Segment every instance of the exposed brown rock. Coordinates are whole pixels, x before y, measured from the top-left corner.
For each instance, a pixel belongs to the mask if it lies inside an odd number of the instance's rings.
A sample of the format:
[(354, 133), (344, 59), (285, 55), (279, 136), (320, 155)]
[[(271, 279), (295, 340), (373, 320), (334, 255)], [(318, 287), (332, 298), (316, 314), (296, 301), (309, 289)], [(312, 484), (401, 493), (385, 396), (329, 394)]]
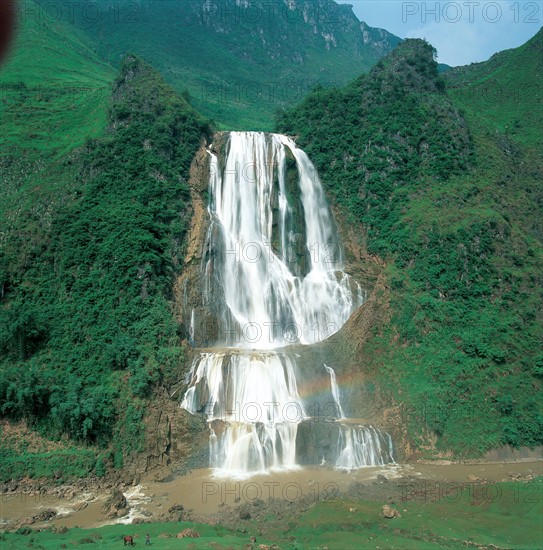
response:
[(177, 534), (177, 538), (199, 538), (200, 536), (198, 532), (191, 528), (188, 528)]
[(396, 510), (392, 508), (388, 505), (383, 505), (381, 514), (384, 518), (391, 519), (398, 517), (401, 517), (401, 514)]
[(111, 519), (124, 516), (128, 513), (128, 503), (126, 498), (122, 492), (118, 489), (114, 489), (114, 490), (110, 498), (106, 501), (102, 507), (102, 511), (107, 519)]
[(41, 512), (33, 517), (34, 520), (39, 522), (40, 521), (48, 521), (52, 519), (57, 516), (57, 512), (54, 510), (50, 509), (46, 509)]

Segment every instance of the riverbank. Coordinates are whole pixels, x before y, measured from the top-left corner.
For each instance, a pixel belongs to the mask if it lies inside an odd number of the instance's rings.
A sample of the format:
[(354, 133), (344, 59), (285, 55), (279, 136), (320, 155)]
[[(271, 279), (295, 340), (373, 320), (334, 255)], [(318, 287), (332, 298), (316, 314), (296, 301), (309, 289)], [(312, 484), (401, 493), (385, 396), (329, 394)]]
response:
[[(85, 506), (62, 517), (59, 503), (24, 500), (13, 495), (2, 500), (2, 517), (58, 509), (59, 516), (25, 525), (4, 525), (7, 530), (0, 536), (4, 550), (28, 547), (57, 549), (94, 543), (96, 548), (119, 548), (125, 535), (133, 536), (137, 544), (142, 544), (149, 533), (154, 548), (171, 549), (176, 548), (317, 549), (351, 549), (397, 548), (403, 550), (433, 548), (495, 548), (535, 549), (543, 546), (540, 515), (543, 511), (543, 462), (533, 462), (490, 464), (418, 464), (390, 466), (343, 473), (324, 468), (275, 473), (243, 480), (213, 478), (208, 470), (197, 470), (166, 483), (142, 480), (142, 484), (123, 490), (128, 502), (128, 513), (122, 517), (106, 520), (102, 508), (109, 493), (77, 495), (65, 508)], [(178, 538), (183, 533), (197, 538)]]
[(307, 510), (318, 502), (353, 497), (398, 502), (412, 494), (427, 495), (429, 499), (470, 490), (479, 490), (492, 495), (497, 483), (518, 483), (517, 498), (524, 491), (528, 496), (531, 481), (543, 475), (543, 461), (526, 460), (514, 462), (455, 463), (445, 461), (383, 466), (347, 472), (324, 467), (299, 469), (254, 476), (247, 479), (222, 478), (209, 469), (194, 470), (184, 475), (158, 482), (150, 475), (134, 485), (121, 484), (117, 487), (126, 497), (126, 506), (121, 508), (114, 518), (105, 504), (114, 489), (108, 484), (93, 490), (88, 486), (80, 489), (76, 486), (44, 487), (41, 491), (25, 493), (24, 483), (17, 486), (16, 491), (3, 494), (0, 518), (3, 529), (15, 529), (25, 526), (44, 528), (54, 524), (55, 528), (99, 528), (109, 525), (177, 521), (193, 521), (205, 523), (229, 523), (233, 513), (241, 507), (253, 506), (255, 502), (263, 509), (273, 501), (292, 509)]

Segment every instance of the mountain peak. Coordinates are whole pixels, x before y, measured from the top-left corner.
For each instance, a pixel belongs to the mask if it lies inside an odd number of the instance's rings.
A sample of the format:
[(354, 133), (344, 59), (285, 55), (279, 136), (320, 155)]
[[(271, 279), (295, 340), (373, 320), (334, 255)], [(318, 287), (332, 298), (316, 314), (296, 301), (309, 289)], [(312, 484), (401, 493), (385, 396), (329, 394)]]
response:
[(435, 59), (436, 51), (434, 47), (423, 39), (407, 39), (400, 44), (391, 54), (379, 62), (372, 70), (370, 74), (375, 78), (380, 81), (382, 85), (395, 87), (399, 85), (403, 88), (420, 91), (429, 92), (444, 91), (444, 83), (438, 72), (438, 64)]

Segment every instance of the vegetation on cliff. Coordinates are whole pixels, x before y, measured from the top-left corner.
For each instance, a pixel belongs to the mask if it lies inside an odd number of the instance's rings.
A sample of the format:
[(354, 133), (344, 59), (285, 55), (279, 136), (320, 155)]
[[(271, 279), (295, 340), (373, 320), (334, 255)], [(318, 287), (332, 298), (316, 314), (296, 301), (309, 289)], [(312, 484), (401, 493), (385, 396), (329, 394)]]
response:
[[(103, 476), (107, 465), (123, 466), (123, 458), (143, 444), (142, 420), (147, 402), (157, 384), (170, 384), (183, 365), (183, 350), (170, 303), (174, 276), (183, 257), (190, 205), (187, 182), (190, 160), (212, 127), (150, 67), (136, 56), (124, 56), (119, 74), (99, 58), (85, 33), (42, 14), (24, 19), (14, 55), (0, 72), (2, 128), (0, 230), (0, 414), (13, 421), (23, 420), (47, 438), (68, 438), (59, 451), (30, 452), (3, 439), (0, 449), (0, 478), (51, 473), (63, 462), (65, 473), (82, 475), (90, 469)], [(278, 130), (296, 136), (319, 170), (328, 193), (352, 227), (360, 230), (362, 248), (385, 259), (393, 314), (391, 326), (377, 326), (360, 359), (360, 368), (371, 368), (405, 411), (412, 440), (422, 449), (437, 434), (437, 448), (472, 455), (502, 444), (533, 445), (541, 442), (541, 410), (538, 400), (543, 373), (541, 292), (542, 245), (541, 218), (543, 163), (541, 155), (541, 46), (542, 32), (525, 46), (440, 77), (431, 46), (419, 40), (407, 41), (364, 76), (339, 89), (316, 88), (302, 104), (279, 115)], [(216, 102), (200, 99), (196, 102), (227, 125), (267, 127), (274, 103), (258, 113), (243, 102), (227, 106), (221, 98)], [(342, 65), (326, 48), (309, 63), (317, 43), (311, 42), (298, 67), (282, 46), (276, 65), (292, 70), (278, 75), (310, 74), (325, 58), (336, 76), (362, 68), (363, 43), (353, 64)], [(209, 44), (210, 57), (203, 75), (222, 67), (218, 80), (205, 80), (214, 86), (240, 68), (229, 62), (244, 52), (218, 54), (218, 42)], [(117, 62), (123, 47), (142, 44), (128, 32), (113, 33), (106, 20), (97, 40), (116, 36), (107, 57)], [(166, 76), (179, 89), (197, 89), (202, 80), (185, 81), (183, 71)], [(239, 74), (250, 81), (253, 68), (270, 54), (265, 47)], [(367, 67), (387, 51), (389, 37), (379, 35), (384, 42)], [(174, 3), (164, 3), (160, 15), (167, 19)], [(346, 38), (336, 52), (354, 45)], [(166, 67), (169, 59), (155, 58), (159, 67)], [(174, 41), (173, 29), (162, 38)], [(214, 27), (217, 20), (197, 23)]]
[[(540, 277), (543, 255), (540, 230), (540, 186), (543, 164), (534, 132), (541, 109), (535, 96), (523, 110), (537, 112), (532, 123), (526, 115), (516, 127), (517, 138), (510, 136), (510, 129), (500, 130), (510, 111), (507, 102), (491, 101), (462, 86), (447, 93), (445, 81), (439, 77), (431, 46), (420, 40), (408, 40), (367, 74), (341, 89), (314, 91), (301, 105), (278, 116), (278, 131), (294, 135), (315, 163), (331, 197), (341, 208), (347, 219), (362, 231), (361, 245), (386, 260), (388, 282), (392, 292), (393, 321), (391, 326), (378, 326), (361, 362), (374, 369), (397, 402), (403, 406), (413, 440), (422, 447), (437, 435), (437, 448), (469, 456), (502, 444), (531, 445), (541, 444), (541, 410), (539, 404), (543, 361), (539, 345), (541, 338), (541, 292)], [(514, 64), (488, 75), (483, 85), (488, 88), (521, 87), (527, 78), (531, 83), (538, 73), (535, 51), (541, 51), (541, 33), (516, 52)], [(472, 104), (466, 97), (479, 96)]]
[[(127, 56), (108, 96), (104, 94), (108, 125), (81, 148), (66, 153), (59, 146), (43, 153), (19, 148), (16, 142), (2, 158), (3, 177), (13, 193), (2, 203), (1, 227), (3, 244), (0, 254), (0, 341), (1, 359), (0, 400), (1, 414), (11, 419), (26, 419), (32, 426), (51, 437), (69, 436), (72, 440), (104, 446), (114, 439), (112, 462), (120, 467), (123, 455), (139, 448), (143, 439), (142, 420), (146, 401), (155, 385), (172, 379), (184, 356), (170, 303), (175, 269), (183, 257), (184, 239), (191, 208), (187, 182), (190, 163), (203, 139), (210, 134), (209, 124), (166, 84), (156, 72), (135, 56)], [(3, 107), (7, 112), (28, 110), (32, 95), (25, 99), (10, 97)], [(18, 459), (6, 450), (5, 477), (11, 477), (10, 465)], [(78, 132), (77, 113), (73, 121), (73, 131)], [(87, 126), (81, 131), (93, 137)]]

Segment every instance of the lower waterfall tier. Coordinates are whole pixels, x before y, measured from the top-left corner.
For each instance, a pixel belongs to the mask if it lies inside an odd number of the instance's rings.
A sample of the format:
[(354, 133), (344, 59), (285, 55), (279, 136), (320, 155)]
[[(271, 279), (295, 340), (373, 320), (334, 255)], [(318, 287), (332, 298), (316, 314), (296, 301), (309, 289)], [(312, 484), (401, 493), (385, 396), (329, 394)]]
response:
[[(350, 470), (368, 466), (377, 466), (394, 462), (391, 437), (370, 426), (349, 423), (343, 411), (341, 395), (333, 368), (323, 364), (317, 367), (312, 381), (315, 386), (329, 388), (324, 398), (332, 413), (324, 417), (312, 415), (318, 404), (300, 379), (295, 356), (280, 352), (243, 352), (239, 350), (200, 353), (194, 360), (187, 381), (189, 385), (181, 406), (193, 414), (200, 414), (208, 421), (210, 428), (210, 464), (220, 475), (242, 477), (272, 470), (293, 469), (303, 464), (326, 464), (333, 467)], [(323, 384), (314, 384), (320, 377)]]
[(215, 428), (211, 427), (210, 444), (210, 466), (228, 475), (234, 475), (243, 476), (248, 474), (261, 473), (271, 470), (296, 468), (296, 439), (298, 423), (251, 424), (231, 423), (218, 427), (215, 422)]
[(283, 422), (296, 423), (307, 417), (298, 391), (294, 360), (285, 354), (274, 352), (233, 352), (201, 353), (193, 362), (188, 381), (190, 387), (186, 393), (181, 406), (193, 414), (203, 414), (208, 421), (221, 420), (229, 422), (253, 424), (257, 423), (274, 424)]

